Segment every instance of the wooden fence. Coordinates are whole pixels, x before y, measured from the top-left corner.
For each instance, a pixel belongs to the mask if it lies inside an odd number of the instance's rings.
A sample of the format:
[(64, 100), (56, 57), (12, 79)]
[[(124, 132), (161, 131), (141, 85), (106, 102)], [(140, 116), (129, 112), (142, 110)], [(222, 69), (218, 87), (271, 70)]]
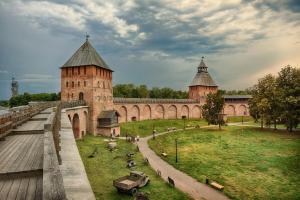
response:
[(9, 134), (12, 129), (15, 128), (31, 118), (33, 116), (37, 114), (43, 110), (50, 107), (54, 107), (59, 103), (55, 101), (51, 102), (41, 102), (36, 104), (25, 106), (17, 107), (10, 109), (10, 112), (6, 114), (0, 115), (0, 139), (4, 137), (8, 134)]

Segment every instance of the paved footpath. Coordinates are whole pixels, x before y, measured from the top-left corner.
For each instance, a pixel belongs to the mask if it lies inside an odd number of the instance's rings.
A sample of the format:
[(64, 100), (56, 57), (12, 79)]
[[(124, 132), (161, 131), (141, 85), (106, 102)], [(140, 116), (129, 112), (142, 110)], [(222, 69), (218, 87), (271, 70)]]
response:
[[(175, 187), (184, 192), (188, 194), (193, 198), (199, 200), (197, 199), (216, 200), (226, 200), (230, 199), (222, 193), (210, 187), (205, 184), (199, 182), (193, 178), (182, 172), (176, 169), (172, 166), (163, 160), (153, 151), (149, 147), (147, 141), (153, 137), (149, 136), (147, 137), (141, 138), (139, 142), (137, 142), (140, 151), (144, 157), (148, 159), (150, 165), (155, 171), (159, 170), (161, 173), (161, 177), (166, 181), (168, 181), (168, 176), (173, 179), (175, 183)], [(168, 133), (173, 134), (170, 132), (164, 132), (155, 135), (157, 136), (162, 135)]]

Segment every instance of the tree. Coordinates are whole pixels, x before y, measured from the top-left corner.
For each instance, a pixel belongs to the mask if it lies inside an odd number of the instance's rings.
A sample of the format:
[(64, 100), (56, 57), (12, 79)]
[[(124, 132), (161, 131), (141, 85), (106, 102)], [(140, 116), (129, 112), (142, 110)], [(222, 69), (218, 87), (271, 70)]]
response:
[(286, 66), (279, 72), (277, 77), (269, 74), (261, 79), (260, 78), (258, 82), (251, 90), (252, 98), (249, 102), (250, 114), (257, 120), (259, 117), (261, 120), (261, 127), (263, 128), (264, 123), (268, 125), (273, 123), (276, 130), (277, 121), (284, 121), (289, 131), (292, 131), (293, 128), (296, 128), (300, 120), (300, 69), (294, 68), (290, 66)]
[(249, 106), (249, 111), (250, 115), (254, 120), (256, 124), (260, 118), (260, 115), (259, 110), (257, 104), (252, 97), (251, 100), (250, 98), (248, 102)]
[(280, 104), (282, 109), (281, 116), (284, 121), (287, 128), (290, 132), (295, 128), (296, 128), (300, 120), (300, 69), (295, 68), (288, 65), (288, 66), (282, 68), (278, 75), (277, 82), (280, 98)]
[(202, 108), (203, 110), (203, 116), (209, 124), (219, 124), (219, 127), (224, 124), (224, 120), (221, 114), (224, 106), (224, 100), (222, 92), (218, 91), (218, 92), (213, 94), (211, 93), (207, 95), (206, 104), (204, 104)]
[(18, 95), (10, 98), (9, 103), (10, 107), (20, 106), (22, 105), (26, 105), (31, 101), (56, 101), (60, 99), (59, 95), (55, 93), (46, 93), (30, 94), (25, 92), (23, 95)]
[(256, 120), (259, 118), (261, 119), (261, 128), (263, 128), (264, 123), (270, 126), (272, 122), (273, 123), (276, 130), (276, 124), (280, 114), (280, 108), (278, 104), (279, 98), (276, 82), (276, 78), (272, 75), (270, 74), (258, 80), (258, 83), (251, 89), (252, 98), (249, 103), (250, 113)]

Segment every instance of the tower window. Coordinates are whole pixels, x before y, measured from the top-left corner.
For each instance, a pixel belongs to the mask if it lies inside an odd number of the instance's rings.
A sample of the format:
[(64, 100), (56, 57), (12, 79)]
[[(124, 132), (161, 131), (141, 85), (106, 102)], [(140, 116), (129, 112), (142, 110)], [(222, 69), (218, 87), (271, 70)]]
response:
[(72, 87), (74, 87), (74, 82), (72, 80)]
[(83, 92), (80, 92), (79, 95), (79, 100), (84, 100), (84, 96)]
[(78, 87), (80, 87), (80, 81), (78, 81)]
[(66, 83), (66, 87), (68, 87), (68, 80)]

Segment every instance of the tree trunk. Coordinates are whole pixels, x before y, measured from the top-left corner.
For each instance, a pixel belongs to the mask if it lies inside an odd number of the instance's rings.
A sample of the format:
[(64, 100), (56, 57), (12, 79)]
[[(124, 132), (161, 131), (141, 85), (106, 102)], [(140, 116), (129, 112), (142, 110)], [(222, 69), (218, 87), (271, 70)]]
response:
[(274, 123), (274, 130), (277, 130), (277, 123), (275, 118)]
[(263, 119), (264, 119), (262, 114), (261, 121), (261, 129), (263, 129)]

